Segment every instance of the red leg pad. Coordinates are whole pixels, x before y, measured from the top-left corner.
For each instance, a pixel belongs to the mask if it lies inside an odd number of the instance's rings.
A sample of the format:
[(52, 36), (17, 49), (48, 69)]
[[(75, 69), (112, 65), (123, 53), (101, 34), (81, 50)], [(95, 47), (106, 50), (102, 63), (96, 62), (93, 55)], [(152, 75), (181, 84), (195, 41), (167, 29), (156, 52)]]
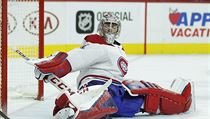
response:
[(145, 112), (149, 112), (156, 113), (156, 111), (157, 111), (159, 106), (160, 98), (157, 94), (156, 96), (154, 95), (149, 95), (145, 97), (145, 104), (144, 104), (146, 108), (145, 107)]
[(116, 106), (112, 101), (111, 95), (107, 92), (109, 91), (105, 91), (103, 95), (97, 102), (97, 103), (92, 106), (89, 110), (81, 111), (80, 110), (79, 114), (76, 119), (86, 119), (88, 116), (88, 119), (99, 119), (107, 115), (115, 113), (118, 110)]
[(159, 113), (164, 114), (175, 114), (184, 112), (188, 111), (190, 107), (192, 102), (191, 95), (191, 85), (189, 82), (184, 89), (181, 94), (176, 93), (169, 90), (164, 89), (157, 85), (153, 83), (141, 81), (140, 82), (136, 81), (123, 81), (123, 84), (129, 89), (132, 94), (136, 94), (145, 96), (144, 107), (144, 111), (150, 113), (155, 114)]

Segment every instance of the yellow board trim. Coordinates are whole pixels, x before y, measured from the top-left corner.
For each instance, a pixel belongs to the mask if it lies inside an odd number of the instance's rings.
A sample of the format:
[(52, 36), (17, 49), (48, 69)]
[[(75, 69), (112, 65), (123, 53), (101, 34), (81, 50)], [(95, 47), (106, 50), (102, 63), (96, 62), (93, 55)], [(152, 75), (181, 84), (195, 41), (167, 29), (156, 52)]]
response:
[[(45, 56), (49, 56), (51, 54), (56, 51), (62, 51), (66, 52), (75, 48), (77, 48), (81, 46), (82, 45), (76, 44), (70, 44), (66, 45), (46, 45), (45, 48)], [(143, 54), (144, 52), (144, 45), (142, 44), (123, 44), (123, 47), (126, 53), (129, 54)]]
[[(210, 54), (210, 44), (147, 44), (146, 46), (147, 52), (146, 50), (146, 54)], [(45, 45), (44, 50), (44, 56), (48, 56), (55, 52), (56, 51), (61, 51), (66, 52), (76, 48), (78, 48), (82, 45), (78, 44), (62, 44), (60, 45)], [(123, 44), (123, 47), (126, 53), (129, 54), (144, 54), (144, 44)], [(38, 47), (36, 46), (18, 46), (17, 48), (19, 49), (25, 54), (29, 57), (38, 57)], [(8, 57), (11, 58), (15, 58), (19, 57), (15, 52), (11, 50), (11, 47), (9, 47), (8, 50)]]
[(144, 44), (124, 44), (122, 45), (127, 55), (128, 54), (144, 54)]
[[(191, 44), (147, 44), (146, 47), (147, 51), (145, 52), (148, 54), (210, 54), (210, 44), (197, 44), (193, 43)], [(53, 53), (53, 52), (57, 50), (61, 51), (65, 51), (65, 52), (81, 46), (78, 44), (69, 44), (67, 45), (46, 45), (45, 48), (45, 55), (49, 55)], [(126, 53), (129, 54), (144, 54), (144, 44), (123, 44), (123, 47)]]
[[(38, 46), (30, 45), (32, 46), (17, 46), (14, 48), (18, 49), (28, 57), (33, 58), (38, 58)], [(15, 47), (13, 47), (9, 46), (7, 51), (8, 53), (8, 58), (20, 58), (19, 54), (18, 54), (11, 49)]]
[(78, 44), (64, 44), (62, 45), (45, 45), (44, 50), (44, 56), (48, 56), (55, 52), (56, 51), (60, 51), (67, 52), (73, 49), (78, 48), (82, 45)]
[(210, 54), (210, 44), (147, 44), (147, 54)]

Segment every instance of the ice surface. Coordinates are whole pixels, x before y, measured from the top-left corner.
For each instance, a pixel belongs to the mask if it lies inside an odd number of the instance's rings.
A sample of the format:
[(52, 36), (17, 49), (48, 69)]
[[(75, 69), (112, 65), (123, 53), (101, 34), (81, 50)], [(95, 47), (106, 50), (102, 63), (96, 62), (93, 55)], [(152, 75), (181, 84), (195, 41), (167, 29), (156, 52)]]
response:
[[(191, 79), (194, 83), (195, 87), (196, 103), (196, 111), (189, 112), (181, 114), (175, 115), (153, 115), (153, 116), (146, 114), (140, 114), (133, 118), (136, 119), (194, 119), (208, 119), (210, 115), (210, 85), (209, 87), (210, 81), (210, 55), (131, 55), (127, 58), (129, 58), (129, 70), (126, 78), (136, 80), (144, 80), (156, 83), (165, 88), (169, 88), (169, 86), (174, 78), (183, 77), (181, 78)], [(37, 101), (30, 98), (9, 99), (8, 115), (12, 119), (52, 119), (52, 112), (54, 105), (54, 101), (56, 97), (59, 93), (54, 87), (49, 84), (45, 84), (45, 97), (44, 101)], [(78, 72), (67, 75), (63, 80), (66, 82), (73, 88), (75, 88), (76, 79), (75, 79), (78, 74)], [(129, 118), (117, 118), (120, 119), (131, 119)], [(33, 76), (33, 74), (30, 75)]]

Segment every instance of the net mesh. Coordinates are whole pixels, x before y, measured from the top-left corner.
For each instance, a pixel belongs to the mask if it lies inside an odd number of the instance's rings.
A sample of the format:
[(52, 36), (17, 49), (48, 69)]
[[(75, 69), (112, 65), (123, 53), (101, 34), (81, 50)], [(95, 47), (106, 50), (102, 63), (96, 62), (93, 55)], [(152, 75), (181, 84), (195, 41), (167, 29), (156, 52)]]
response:
[(38, 14), (39, 7), (39, 3), (40, 2), (32, 0), (34, 1), (26, 0), (28, 1), (13, 0), (9, 0), (8, 3), (8, 91), (9, 99), (11, 99), (19, 97), (34, 98), (37, 96), (38, 90), (38, 81), (34, 78), (33, 74), (33, 70), (34, 68), (25, 63), (23, 59), (18, 56), (11, 48), (16, 48), (20, 50), (27, 56), (31, 58), (38, 58), (38, 48), (39, 38), (38, 34), (39, 30), (39, 12)]
[[(0, 111), (2, 110), (7, 113), (7, 107), (11, 107), (8, 112), (12, 112), (21, 108), (25, 106), (20, 104), (20, 100), (24, 100), (24, 105), (30, 104), (32, 103), (31, 98), (35, 99), (39, 95), (38, 88), (40, 89), (38, 81), (34, 77), (34, 72), (33, 74), (34, 67), (26, 64), (22, 58), (11, 49), (14, 48), (21, 50), (25, 55), (31, 58), (38, 58), (39, 54), (39, 13), (39, 0), (3, 0), (5, 1), (0, 0), (0, 34), (1, 32), (0, 39), (1, 40), (0, 47), (0, 51), (1, 55), (0, 56)], [(7, 29), (7, 33), (5, 32), (4, 28)], [(3, 97), (7, 97), (8, 94), (8, 100)], [(2, 6), (6, 10), (2, 10)], [(2, 38), (6, 39), (8, 40), (2, 40)], [(4, 79), (1, 78), (6, 78)]]
[[(14, 48), (18, 49), (22, 52), (28, 57), (33, 58), (38, 58), (39, 48), (39, 35), (38, 37), (39, 31), (39, 1), (31, 0), (9, 0), (8, 3), (8, 15), (7, 13), (8, 19), (8, 50), (7, 48), (8, 54), (7, 52), (8, 62), (7, 66), (8, 68), (8, 101), (8, 112), (12, 113), (24, 107), (33, 103), (38, 94), (38, 82), (34, 77), (34, 67), (27, 64), (24, 61), (20, 56), (13, 51), (12, 52), (12, 48)], [(23, 103), (24, 100), (24, 105)]]

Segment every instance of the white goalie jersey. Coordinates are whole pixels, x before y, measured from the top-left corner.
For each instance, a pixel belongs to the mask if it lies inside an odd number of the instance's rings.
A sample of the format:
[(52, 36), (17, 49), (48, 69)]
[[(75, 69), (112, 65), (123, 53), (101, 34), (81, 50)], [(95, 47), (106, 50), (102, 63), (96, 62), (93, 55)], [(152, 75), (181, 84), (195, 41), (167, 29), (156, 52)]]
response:
[(103, 81), (111, 79), (114, 81), (117, 80), (122, 80), (122, 78), (126, 75), (128, 67), (128, 63), (126, 59), (126, 55), (124, 51), (120, 45), (109, 45), (104, 42), (99, 35), (90, 35), (85, 38), (85, 41), (82, 47), (77, 49), (72, 50), (68, 52), (68, 56), (67, 58), (71, 65), (72, 71), (72, 72), (76, 71), (80, 71), (80, 73), (77, 79), (77, 83), (79, 87), (80, 86), (92, 80), (99, 80)]

